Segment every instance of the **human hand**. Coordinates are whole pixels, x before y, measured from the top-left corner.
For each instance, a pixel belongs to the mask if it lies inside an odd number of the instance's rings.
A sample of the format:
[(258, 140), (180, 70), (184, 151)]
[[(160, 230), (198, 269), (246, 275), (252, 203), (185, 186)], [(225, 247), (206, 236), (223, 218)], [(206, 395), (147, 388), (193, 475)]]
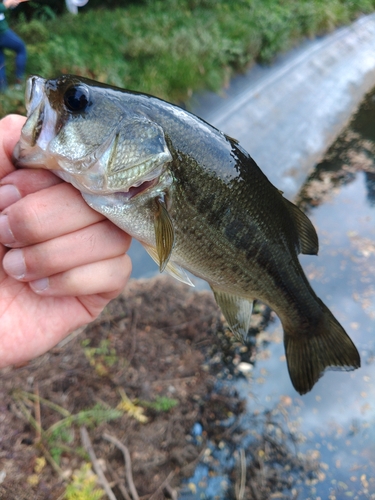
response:
[(0, 120), (0, 225), (0, 307), (0, 367), (15, 364), (20, 364), (49, 350), (72, 331), (96, 318), (110, 300), (117, 296), (125, 286), (131, 271), (131, 261), (125, 253), (130, 245), (131, 238), (87, 205), (77, 190), (46, 170), (25, 169), (16, 171), (11, 161), (11, 156), (25, 118), (12, 115)]
[(6, 8), (10, 8), (15, 7), (20, 3), (22, 3), (30, 0), (3, 0), (3, 3)]

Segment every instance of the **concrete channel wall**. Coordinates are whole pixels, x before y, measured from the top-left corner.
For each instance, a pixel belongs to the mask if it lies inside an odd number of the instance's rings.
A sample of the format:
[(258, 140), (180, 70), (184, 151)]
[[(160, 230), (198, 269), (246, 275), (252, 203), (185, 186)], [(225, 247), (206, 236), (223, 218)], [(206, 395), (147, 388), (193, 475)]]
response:
[(296, 195), (307, 176), (339, 134), (357, 108), (365, 94), (375, 86), (375, 13), (361, 18), (348, 27), (341, 28), (331, 34), (305, 43), (299, 48), (280, 58), (270, 67), (255, 66), (245, 75), (233, 80), (226, 97), (214, 96), (206, 93), (198, 98), (193, 107), (194, 112), (227, 134), (239, 140), (241, 144), (252, 156), (271, 181), (290, 199)]

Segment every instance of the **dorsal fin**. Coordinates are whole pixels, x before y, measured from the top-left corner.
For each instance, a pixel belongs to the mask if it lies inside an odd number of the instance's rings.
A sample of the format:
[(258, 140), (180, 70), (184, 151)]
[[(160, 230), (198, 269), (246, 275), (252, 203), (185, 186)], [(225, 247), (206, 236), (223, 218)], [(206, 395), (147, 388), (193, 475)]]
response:
[(317, 255), (319, 247), (318, 238), (316, 231), (312, 223), (308, 217), (295, 205), (285, 198), (283, 198), (287, 208), (292, 216), (295, 222), (297, 228), (299, 241), (300, 250), (302, 254), (313, 255)]

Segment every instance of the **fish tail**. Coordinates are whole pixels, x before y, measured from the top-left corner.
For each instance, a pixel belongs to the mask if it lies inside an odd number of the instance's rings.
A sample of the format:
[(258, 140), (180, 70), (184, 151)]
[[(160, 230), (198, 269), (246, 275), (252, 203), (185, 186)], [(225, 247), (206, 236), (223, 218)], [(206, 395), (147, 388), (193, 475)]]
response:
[(303, 327), (293, 331), (289, 328), (284, 328), (284, 341), (287, 363), (290, 376), (293, 385), (300, 394), (304, 394), (310, 391), (314, 385), (327, 369), (350, 371), (360, 367), (360, 356), (353, 342), (326, 306), (318, 299), (323, 309), (321, 319), (313, 326)]

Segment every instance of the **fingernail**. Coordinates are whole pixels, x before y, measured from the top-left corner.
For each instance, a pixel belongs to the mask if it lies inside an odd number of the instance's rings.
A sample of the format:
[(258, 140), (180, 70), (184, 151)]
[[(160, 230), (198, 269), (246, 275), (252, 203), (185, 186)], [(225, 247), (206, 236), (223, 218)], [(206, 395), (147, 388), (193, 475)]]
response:
[(4, 214), (5, 215), (0, 215), (0, 242), (4, 244), (5, 245), (15, 243), (15, 239), (13, 234), (10, 228), (9, 223), (8, 216)]
[(36, 292), (41, 292), (45, 290), (49, 287), (49, 279), (47, 278), (41, 278), (43, 279), (36, 280), (29, 283), (31, 288)]
[(15, 249), (6, 253), (3, 260), (3, 267), (6, 273), (16, 279), (21, 279), (25, 276), (26, 268), (23, 252), (21, 249)]
[(13, 185), (10, 184), (6, 185), (0, 186), (0, 211), (3, 210), (20, 199), (21, 199), (21, 195), (17, 188)]

